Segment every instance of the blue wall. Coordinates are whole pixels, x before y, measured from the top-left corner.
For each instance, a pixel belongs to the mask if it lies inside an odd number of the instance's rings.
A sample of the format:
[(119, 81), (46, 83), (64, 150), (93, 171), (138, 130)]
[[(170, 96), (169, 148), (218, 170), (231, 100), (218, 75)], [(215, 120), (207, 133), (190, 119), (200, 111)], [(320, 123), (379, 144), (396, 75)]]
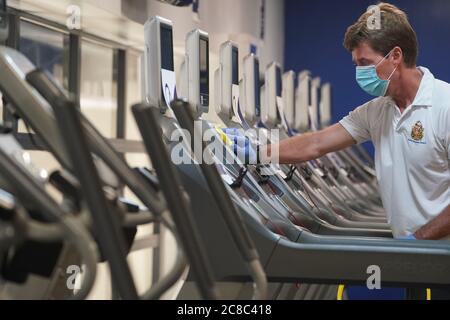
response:
[[(332, 83), (333, 89), (333, 121), (338, 121), (356, 107), (372, 98), (364, 93), (355, 82), (355, 70), (350, 55), (342, 45), (344, 35), (348, 26), (354, 22), (371, 5), (378, 1), (358, 0), (332, 1), (326, 0), (285, 0), (286, 19), (285, 50), (285, 70), (291, 69), (297, 72), (306, 69), (311, 70), (314, 76), (320, 76), (323, 81)], [(450, 0), (392, 0), (391, 3), (406, 11), (419, 39), (419, 52), (418, 65), (428, 67), (437, 78), (450, 82)]]

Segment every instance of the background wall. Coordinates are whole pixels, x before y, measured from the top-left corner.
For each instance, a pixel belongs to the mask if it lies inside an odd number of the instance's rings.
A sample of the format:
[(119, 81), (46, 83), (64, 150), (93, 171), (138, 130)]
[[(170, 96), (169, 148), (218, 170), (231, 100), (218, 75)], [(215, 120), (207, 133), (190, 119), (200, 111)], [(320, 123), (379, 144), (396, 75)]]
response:
[[(364, 0), (331, 1), (323, 0), (307, 1), (303, 0), (286, 0), (285, 7), (285, 69), (292, 69), (298, 71), (305, 69), (311, 70), (314, 75), (319, 76), (326, 82), (331, 82), (333, 89), (333, 121), (338, 121), (356, 107), (367, 101), (371, 98), (360, 89), (355, 80), (355, 70), (349, 54), (342, 45), (344, 35), (347, 28), (365, 11), (369, 5), (376, 4), (376, 1)], [(441, 37), (450, 31), (450, 0), (392, 0), (387, 1), (399, 7), (407, 12), (411, 23), (417, 34), (420, 47), (419, 52), (418, 65), (428, 67), (435, 76), (445, 81), (450, 81), (450, 43)]]

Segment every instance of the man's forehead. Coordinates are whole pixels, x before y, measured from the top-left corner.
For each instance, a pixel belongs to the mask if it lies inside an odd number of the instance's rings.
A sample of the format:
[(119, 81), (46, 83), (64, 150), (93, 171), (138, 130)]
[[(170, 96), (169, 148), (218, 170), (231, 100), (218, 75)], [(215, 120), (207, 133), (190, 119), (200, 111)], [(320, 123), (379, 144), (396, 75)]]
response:
[(359, 46), (355, 48), (352, 52), (352, 58), (353, 62), (370, 62), (378, 59), (380, 55), (376, 53), (369, 45), (365, 44), (360, 44)]
[(355, 63), (359, 63), (370, 62), (374, 61), (376, 57), (373, 55), (368, 55), (370, 56), (364, 55), (352, 55), (352, 61)]

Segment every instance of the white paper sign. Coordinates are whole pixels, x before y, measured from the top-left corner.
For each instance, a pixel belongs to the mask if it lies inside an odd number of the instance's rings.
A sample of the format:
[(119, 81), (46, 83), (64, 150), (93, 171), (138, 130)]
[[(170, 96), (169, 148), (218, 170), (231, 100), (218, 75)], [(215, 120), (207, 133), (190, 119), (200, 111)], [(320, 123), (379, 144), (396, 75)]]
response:
[(229, 174), (227, 169), (221, 164), (217, 163), (216, 167), (218, 171), (221, 176), (222, 180), (227, 184), (231, 186), (234, 182), (234, 181), (233, 177)]
[(232, 183), (234, 182), (232, 177), (226, 173), (224, 174), (221, 175), (221, 176), (223, 180), (224, 180), (226, 184), (230, 185), (234, 184)]
[(277, 108), (280, 115), (281, 121), (282, 121), (282, 125), (286, 131), (287, 132), (289, 132), (289, 127), (287, 123), (284, 111), (284, 106), (282, 98), (277, 96), (276, 99)]
[(161, 80), (162, 90), (167, 107), (168, 106), (169, 106), (172, 101), (176, 99), (176, 77), (175, 72), (163, 69), (161, 69)]
[(319, 176), (323, 178), (325, 175), (323, 171), (319, 168), (315, 168), (314, 170)]
[(272, 164), (272, 168), (274, 169), (275, 173), (279, 175), (282, 179), (286, 179), (287, 177), (287, 175), (283, 172), (278, 164)]
[(240, 118), (238, 109), (240, 94), (240, 90), (238, 85), (232, 85), (232, 103), (233, 113), (236, 121), (237, 121), (240, 123), (242, 123)]
[(310, 105), (308, 109), (309, 111), (309, 116), (311, 120), (311, 130), (313, 131), (317, 131), (318, 129), (317, 122), (317, 115), (314, 108), (311, 106)]

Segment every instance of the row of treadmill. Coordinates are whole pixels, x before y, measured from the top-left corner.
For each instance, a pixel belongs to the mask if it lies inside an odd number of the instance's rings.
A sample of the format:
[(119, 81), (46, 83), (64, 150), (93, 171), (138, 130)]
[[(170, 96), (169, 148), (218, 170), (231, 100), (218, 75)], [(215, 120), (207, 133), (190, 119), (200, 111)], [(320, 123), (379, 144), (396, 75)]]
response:
[[(380, 267), (382, 286), (413, 287), (437, 287), (450, 285), (450, 247), (446, 242), (393, 240), (379, 196), (373, 161), (362, 148), (354, 147), (305, 163), (289, 165), (245, 165), (238, 159), (218, 128), (255, 129), (260, 135), (278, 128), (282, 139), (326, 126), (330, 120), (331, 90), (307, 73), (281, 72), (280, 64), (274, 62), (265, 68), (263, 78), (257, 56), (250, 54), (239, 61), (238, 47), (230, 41), (222, 44), (219, 51), (220, 67), (215, 71), (213, 99), (209, 99), (209, 41), (207, 32), (195, 30), (187, 34), (185, 59), (180, 70), (180, 88), (171, 87), (175, 74), (173, 56), (172, 21), (152, 16), (145, 25), (145, 50), (143, 58), (143, 100), (131, 108), (152, 167), (131, 168), (124, 158), (82, 113), (74, 98), (63, 89), (52, 76), (36, 67), (22, 53), (7, 47), (0, 47), (0, 88), (8, 110), (25, 121), (45, 147), (60, 164), (61, 169), (45, 175), (29, 159), (14, 135), (3, 125), (0, 144), (0, 290), (3, 299), (15, 298), (5, 289), (10, 282), (35, 292), (35, 299), (86, 299), (95, 281), (98, 262), (108, 262), (116, 299), (158, 299), (178, 282), (183, 282), (178, 299), (336, 299), (338, 285), (366, 285), (370, 265)], [(138, 294), (127, 259), (138, 226), (159, 222), (173, 234), (177, 244), (176, 259), (172, 269), (142, 294)], [(74, 264), (83, 265), (80, 284), (75, 290), (64, 286), (67, 279), (54, 271)], [(217, 133), (210, 138), (223, 144), (225, 155), (237, 161), (223, 161), (208, 150), (204, 137), (211, 129)], [(43, 288), (26, 288), (29, 279), (34, 274), (48, 279)], [(211, 106), (222, 122), (212, 123), (204, 119)], [(202, 154), (208, 161), (196, 158), (194, 141), (202, 141)], [(136, 203), (122, 196), (125, 186), (140, 200)], [(174, 152), (192, 160), (175, 164), (172, 160)]]

